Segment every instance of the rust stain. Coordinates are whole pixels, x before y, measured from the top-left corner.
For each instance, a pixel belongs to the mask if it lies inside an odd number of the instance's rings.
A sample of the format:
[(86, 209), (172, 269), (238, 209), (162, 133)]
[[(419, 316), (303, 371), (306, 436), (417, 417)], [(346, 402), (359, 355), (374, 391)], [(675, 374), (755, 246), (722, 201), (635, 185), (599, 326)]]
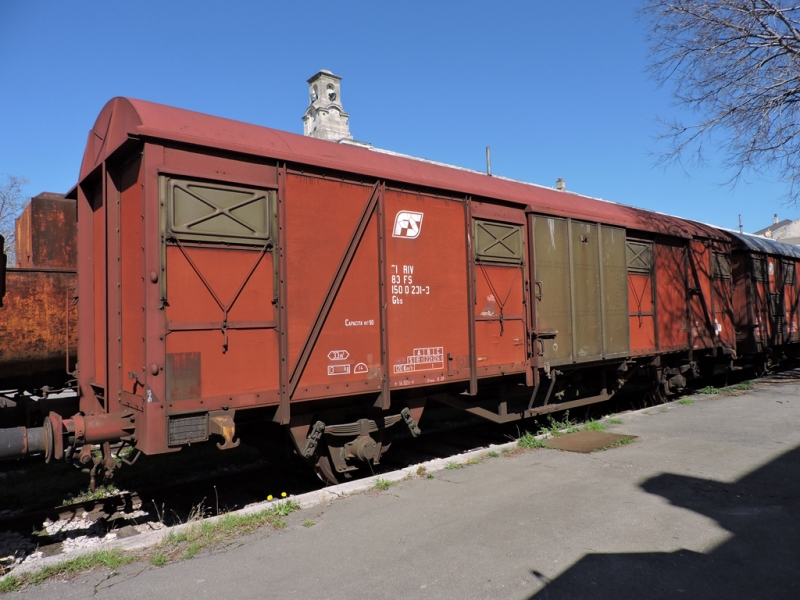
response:
[[(73, 272), (61, 272), (8, 269), (7, 274), (7, 291), (0, 314), (0, 378), (29, 374), (64, 367), (66, 357), (67, 325), (67, 303), (77, 282), (77, 275)], [(77, 330), (77, 307), (70, 302), (70, 323), (69, 327), (71, 363), (73, 367), (76, 354)]]

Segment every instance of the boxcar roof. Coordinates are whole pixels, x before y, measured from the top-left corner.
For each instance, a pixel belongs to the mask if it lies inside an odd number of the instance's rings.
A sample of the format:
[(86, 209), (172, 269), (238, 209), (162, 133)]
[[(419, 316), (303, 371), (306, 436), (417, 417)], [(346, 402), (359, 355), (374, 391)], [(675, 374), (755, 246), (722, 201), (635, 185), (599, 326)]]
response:
[(724, 231), (752, 252), (789, 257), (800, 259), (800, 247), (764, 237), (727, 230)]
[(557, 216), (568, 216), (622, 226), (632, 229), (686, 237), (701, 237), (726, 240), (725, 236), (714, 228), (659, 213), (544, 187), (414, 158), (352, 145), (340, 144), (145, 101), (118, 97), (113, 99), (103, 108), (89, 136), (80, 174), (81, 183), (107, 157), (132, 137), (167, 140), (236, 152), (400, 182), (483, 198), (489, 198), (524, 205), (534, 212)]

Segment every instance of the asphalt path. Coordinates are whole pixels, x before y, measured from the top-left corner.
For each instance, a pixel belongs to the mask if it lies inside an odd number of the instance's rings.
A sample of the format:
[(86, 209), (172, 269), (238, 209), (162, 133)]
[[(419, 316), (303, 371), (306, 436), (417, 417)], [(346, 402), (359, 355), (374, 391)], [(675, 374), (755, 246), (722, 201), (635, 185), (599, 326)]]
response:
[(768, 382), (738, 396), (713, 395), (695, 396), (692, 404), (675, 403), (619, 416), (623, 423), (609, 427), (609, 431), (639, 436), (633, 444), (589, 454), (542, 449), (491, 458), (475, 465), (402, 481), (385, 491), (368, 491), (290, 514), (286, 528), (276, 531), (266, 529), (191, 559), (157, 568), (144, 561), (121, 567), (117, 572), (93, 571), (67, 581), (52, 581), (11, 594), (9, 598), (187, 599), (386, 598), (523, 599), (800, 598), (800, 375), (792, 372), (782, 381)]

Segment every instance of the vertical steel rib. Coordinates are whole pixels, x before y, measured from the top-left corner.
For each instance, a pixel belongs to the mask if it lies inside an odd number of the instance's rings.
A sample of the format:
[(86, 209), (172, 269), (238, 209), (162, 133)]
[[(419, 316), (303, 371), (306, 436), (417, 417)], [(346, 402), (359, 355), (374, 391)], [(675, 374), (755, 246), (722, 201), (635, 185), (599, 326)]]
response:
[(469, 387), (469, 395), (475, 396), (478, 392), (477, 385), (477, 363), (475, 321), (475, 269), (474, 254), (472, 244), (471, 196), (466, 196), (464, 204), (466, 247), (468, 314), (469, 358), (469, 370), (470, 374)]
[(388, 294), (386, 282), (387, 276), (386, 253), (386, 218), (385, 195), (385, 183), (381, 182), (378, 189), (377, 217), (378, 243), (380, 322), (381, 376), (382, 374), (381, 393), (379, 399), (381, 410), (387, 410), (391, 407), (390, 388), (389, 342), (388, 323)]
[(281, 424), (288, 424), (290, 420), (290, 405), (288, 355), (288, 326), (287, 303), (287, 268), (286, 245), (286, 167), (284, 163), (278, 169), (277, 217), (278, 223), (277, 248), (278, 333), (279, 337), (279, 379), (280, 387), (279, 392), (280, 404), (274, 420)]

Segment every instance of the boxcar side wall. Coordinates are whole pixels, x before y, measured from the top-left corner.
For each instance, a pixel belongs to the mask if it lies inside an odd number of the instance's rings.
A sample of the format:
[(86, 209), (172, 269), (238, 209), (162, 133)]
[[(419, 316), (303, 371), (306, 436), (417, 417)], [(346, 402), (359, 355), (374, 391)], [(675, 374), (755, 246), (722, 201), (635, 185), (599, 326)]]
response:
[[(664, 316), (687, 322), (687, 251), (673, 239), (635, 241), (624, 228), (576, 219), (525, 214), (528, 207), (425, 190), (229, 153), (147, 142), (108, 161), (80, 186), (79, 197), (79, 258), (82, 280), (81, 328), (88, 334), (81, 347), (82, 410), (88, 414), (131, 412), (135, 418), (137, 447), (147, 453), (166, 452), (209, 436), (209, 419), (229, 418), (240, 410), (273, 407), (276, 421), (306, 434), (314, 411), (338, 408), (353, 411), (365, 401), (386, 412), (410, 406), (416, 419), (422, 412), (413, 387), (476, 393), (480, 380), (517, 373), (530, 386), (539, 379), (538, 367), (566, 366), (689, 348), (689, 333), (664, 324)], [(691, 273), (709, 308), (702, 329), (714, 346), (709, 324), (721, 310), (713, 303), (712, 246), (695, 242), (700, 274)], [(641, 305), (631, 306), (631, 281), (641, 286)]]

